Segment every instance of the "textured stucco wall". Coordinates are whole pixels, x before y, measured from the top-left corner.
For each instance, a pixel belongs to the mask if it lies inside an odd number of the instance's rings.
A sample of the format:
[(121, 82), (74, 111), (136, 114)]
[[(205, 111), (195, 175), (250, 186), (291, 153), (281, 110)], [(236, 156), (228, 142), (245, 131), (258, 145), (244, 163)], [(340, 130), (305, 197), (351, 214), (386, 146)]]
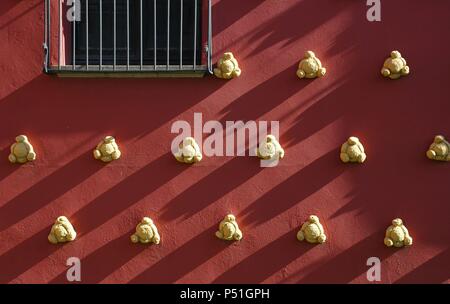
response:
[[(450, 61), (449, 20), (450, 5), (449, 1), (382, 1), (382, 23), (369, 23), (366, 19), (366, 1), (343, 0), (213, 1), (215, 60), (222, 51), (232, 50), (240, 61), (243, 73), (240, 79), (226, 82), (209, 77), (201, 79), (60, 79), (42, 74), (43, 0), (1, 0), (0, 5), (0, 282), (32, 283), (65, 282), (66, 258), (73, 256), (82, 258), (82, 279), (84, 283), (172, 283), (198, 283), (221, 282), (256, 283), (365, 282), (366, 260), (373, 255), (382, 259), (382, 282), (448, 282), (450, 251), (449, 193), (450, 168), (447, 164), (428, 161), (424, 154), (435, 134), (442, 133), (450, 137)], [(170, 156), (171, 124), (179, 118), (193, 122), (193, 112), (202, 112), (204, 120), (280, 120), (281, 141), (286, 151), (286, 157), (277, 168), (261, 169), (256, 159), (248, 157), (213, 157), (191, 167), (180, 165)], [(301, 222), (311, 213), (319, 214), (330, 240), (325, 244), (317, 247), (297, 242), (295, 236)], [(130, 244), (129, 236), (142, 215), (150, 215), (158, 225), (163, 240), (160, 246), (147, 247)], [(402, 217), (414, 238), (414, 247), (403, 250), (388, 249), (383, 244), (384, 230), (396, 216)], [(28, 134), (38, 154), (37, 162), (20, 167), (7, 163), (9, 145), (20, 132)], [(295, 74), (298, 61), (306, 49), (313, 49), (328, 69), (327, 77), (314, 81), (299, 81)], [(400, 49), (413, 71), (410, 76), (395, 82), (383, 79), (379, 73), (383, 61), (392, 49)], [(367, 148), (368, 160), (363, 166), (341, 165), (338, 153), (339, 145), (351, 134), (359, 136)], [(63, 246), (51, 246), (46, 239), (52, 222), (60, 214), (68, 215), (79, 234), (77, 241)], [(106, 166), (93, 160), (90, 152), (103, 135), (115, 135), (123, 151), (123, 159)], [(244, 234), (243, 242), (231, 244), (216, 240), (214, 232), (223, 215), (231, 211), (236, 214)]]

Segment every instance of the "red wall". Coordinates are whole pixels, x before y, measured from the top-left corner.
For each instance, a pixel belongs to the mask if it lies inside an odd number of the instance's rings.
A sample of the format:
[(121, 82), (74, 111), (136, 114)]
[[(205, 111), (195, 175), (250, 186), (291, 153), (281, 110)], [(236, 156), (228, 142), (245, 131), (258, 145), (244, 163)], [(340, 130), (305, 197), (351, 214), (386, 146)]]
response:
[[(449, 282), (450, 256), (449, 188), (450, 168), (447, 164), (427, 160), (424, 153), (437, 133), (450, 137), (450, 61), (449, 20), (450, 1), (382, 1), (382, 22), (369, 23), (366, 19), (366, 1), (343, 0), (257, 1), (222, 0), (213, 2), (214, 32), (214, 61), (226, 50), (233, 50), (243, 70), (241, 78), (227, 82), (209, 77), (201, 79), (62, 79), (42, 74), (43, 0), (2, 0), (0, 6), (0, 190), (0, 282), (24, 283), (65, 282), (66, 258), (73, 256), (82, 258), (82, 283), (205, 283), (214, 282), (257, 283), (366, 282), (366, 259), (373, 256), (382, 259), (382, 283)], [(202, 112), (205, 120), (280, 120), (281, 142), (287, 154), (277, 168), (260, 168), (258, 160), (250, 157), (208, 157), (195, 166), (185, 166), (176, 162), (170, 154), (171, 124), (180, 118), (192, 122), (194, 112)], [(310, 214), (318, 214), (323, 221), (329, 240), (325, 245), (312, 246), (295, 240), (300, 223)], [(161, 246), (143, 246), (131, 244), (128, 238), (143, 215), (152, 216), (163, 236)], [(414, 238), (412, 248), (397, 250), (383, 246), (384, 231), (394, 217), (402, 217)], [(307, 49), (313, 49), (328, 69), (327, 77), (313, 81), (299, 80), (295, 74), (298, 61)], [(21, 166), (11, 165), (7, 160), (10, 145), (19, 133), (28, 134), (38, 154), (37, 162)], [(399, 49), (408, 61), (412, 71), (410, 76), (397, 81), (384, 80), (379, 71), (384, 60), (392, 49)], [(59, 215), (69, 216), (79, 234), (77, 241), (61, 246), (48, 244), (47, 235), (54, 220)], [(338, 149), (349, 135), (359, 136), (367, 149), (368, 159), (363, 166), (340, 164)], [(115, 135), (124, 155), (119, 161), (106, 165), (93, 160), (92, 150), (104, 135)], [(243, 242), (229, 244), (216, 239), (214, 233), (220, 220), (228, 212), (235, 212), (244, 234)]]

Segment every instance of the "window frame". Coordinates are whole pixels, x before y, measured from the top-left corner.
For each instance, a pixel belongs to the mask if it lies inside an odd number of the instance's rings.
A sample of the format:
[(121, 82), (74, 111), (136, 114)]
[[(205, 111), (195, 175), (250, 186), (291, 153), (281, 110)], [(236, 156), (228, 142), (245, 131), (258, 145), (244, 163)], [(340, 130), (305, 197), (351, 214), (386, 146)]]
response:
[[(192, 64), (184, 64), (181, 59), (179, 64), (160, 64), (159, 59), (158, 64), (143, 64), (143, 58), (138, 65), (128, 63), (130, 59), (127, 56), (127, 64), (114, 64), (90, 64), (91, 60), (87, 54), (88, 65), (86, 65), (86, 56), (81, 64), (76, 63), (76, 47), (71, 36), (70, 51), (66, 51), (65, 45), (66, 39), (62, 30), (69, 28), (73, 31), (77, 30), (76, 22), (71, 22), (62, 17), (66, 14), (63, 7), (63, 0), (44, 0), (44, 73), (53, 74), (64, 77), (201, 77), (208, 73), (212, 75), (212, 9), (211, 0), (191, 0), (198, 4), (199, 10), (195, 10), (197, 23), (194, 29), (196, 38), (201, 43), (193, 43), (196, 45), (191, 53), (197, 59), (191, 60)], [(179, 52), (181, 58), (183, 50), (178, 45), (175, 50)], [(75, 66), (72, 61), (72, 55), (75, 51)], [(139, 33), (142, 42), (142, 26)], [(127, 43), (127, 54), (131, 48)], [(85, 30), (89, 37), (88, 25)], [(201, 37), (197, 37), (199, 33), (205, 33)], [(118, 0), (108, 0), (114, 3)], [(152, 3), (166, 0), (156, 0)], [(128, 32), (127, 39), (132, 33)], [(182, 2), (184, 0), (170, 0)], [(141, 3), (148, 0), (139, 0)], [(97, 54), (101, 59), (103, 55)], [(89, 0), (85, 3), (89, 6)], [(136, 0), (128, 0), (129, 3)], [(114, 55), (117, 56), (117, 48)], [(128, 27), (131, 28), (128, 20)], [(155, 22), (152, 17), (151, 22)], [(180, 38), (182, 41), (183, 33)]]

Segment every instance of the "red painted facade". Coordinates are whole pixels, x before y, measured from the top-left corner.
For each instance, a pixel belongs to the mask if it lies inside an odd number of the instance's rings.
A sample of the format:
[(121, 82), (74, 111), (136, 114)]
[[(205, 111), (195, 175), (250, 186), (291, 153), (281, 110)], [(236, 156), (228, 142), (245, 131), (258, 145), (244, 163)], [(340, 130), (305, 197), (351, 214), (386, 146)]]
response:
[[(2, 0), (0, 6), (0, 180), (0, 282), (25, 283), (66, 282), (67, 258), (74, 256), (82, 259), (82, 283), (330, 283), (366, 283), (366, 259), (380, 257), (383, 283), (433, 283), (450, 282), (449, 164), (429, 161), (424, 154), (436, 133), (450, 137), (450, 61), (449, 20), (450, 5), (449, 1), (382, 1), (382, 22), (366, 21), (366, 1), (303, 0), (299, 1), (213, 0), (214, 62), (223, 51), (231, 50), (239, 60), (243, 73), (241, 77), (227, 82), (210, 77), (198, 79), (63, 79), (43, 74), (43, 0)], [(170, 154), (171, 124), (179, 118), (193, 123), (194, 112), (203, 113), (203, 120), (280, 120), (280, 142), (287, 154), (277, 168), (260, 168), (258, 160), (251, 157), (206, 157), (197, 165), (187, 166), (177, 163)], [(329, 239), (324, 245), (314, 246), (296, 241), (296, 234), (302, 221), (310, 214), (320, 215)], [(402, 217), (415, 241), (411, 248), (397, 250), (383, 246), (384, 231), (395, 217)], [(160, 246), (133, 245), (128, 238), (143, 215), (153, 217), (163, 238)], [(10, 145), (21, 132), (28, 135), (38, 155), (36, 162), (22, 166), (10, 165), (7, 159)], [(68, 215), (79, 235), (77, 241), (61, 246), (50, 245), (46, 239), (52, 223), (58, 215)], [(324, 78), (312, 81), (300, 80), (295, 75), (298, 62), (308, 48), (314, 50), (328, 71)], [(397, 81), (384, 80), (379, 70), (392, 49), (400, 49), (411, 68), (411, 75)], [(343, 165), (339, 159), (339, 148), (349, 135), (357, 135), (366, 147), (368, 159), (363, 165)], [(93, 160), (92, 150), (104, 135), (115, 135), (124, 155), (120, 160), (106, 165)], [(228, 212), (235, 213), (245, 237), (240, 243), (226, 243), (215, 238), (214, 233), (220, 220)]]

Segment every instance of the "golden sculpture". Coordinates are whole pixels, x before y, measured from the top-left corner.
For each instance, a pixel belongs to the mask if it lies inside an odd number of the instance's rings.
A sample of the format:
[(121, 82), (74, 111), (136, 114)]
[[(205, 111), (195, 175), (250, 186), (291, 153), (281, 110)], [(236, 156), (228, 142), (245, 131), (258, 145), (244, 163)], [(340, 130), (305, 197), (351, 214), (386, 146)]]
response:
[(53, 226), (52, 226), (50, 234), (48, 235), (48, 239), (50, 243), (54, 244), (67, 242), (75, 240), (77, 234), (69, 220), (64, 216), (59, 216), (56, 220)]
[(384, 77), (388, 77), (391, 79), (397, 79), (401, 77), (401, 76), (405, 76), (409, 74), (410, 70), (409, 67), (406, 62), (405, 57), (404, 59), (399, 51), (392, 51), (390, 57), (386, 59), (383, 65), (381, 72)]
[(317, 216), (315, 215), (310, 215), (308, 221), (304, 222), (301, 228), (298, 232), (297, 234), (297, 238), (300, 242), (301, 241), (305, 240), (310, 243), (317, 243), (321, 244), (325, 242), (327, 238), (324, 232), (324, 229)]
[(445, 137), (441, 135), (436, 135), (434, 141), (430, 146), (429, 149), (426, 154), (429, 159), (441, 161), (450, 161), (450, 142), (446, 141)]
[(340, 156), (341, 160), (345, 163), (352, 162), (363, 163), (366, 159), (367, 157), (365, 153), (363, 145), (361, 143), (357, 137), (351, 136), (341, 147)]
[(305, 52), (304, 58), (300, 61), (298, 66), (297, 75), (300, 79), (305, 78), (310, 78), (310, 79), (324, 76), (326, 74), (326, 70), (322, 65), (321, 61), (316, 57), (314, 52), (310, 51), (306, 51), (308, 52)]
[(24, 135), (20, 135), (15, 138), (16, 142), (16, 143), (12, 144), (10, 150), (11, 152), (8, 158), (11, 163), (18, 163), (22, 164), (30, 161), (30, 162), (35, 160), (36, 158), (36, 154), (34, 151), (33, 147), (26, 136)]
[(119, 159), (121, 155), (121, 153), (117, 144), (114, 137), (110, 136), (106, 136), (97, 146), (93, 153), (95, 159), (98, 159), (104, 162), (111, 162), (111, 161)]
[(139, 242), (143, 244), (153, 243), (155, 244), (159, 244), (160, 242), (160, 236), (158, 232), (157, 228), (152, 220), (148, 217), (144, 217), (141, 221), (136, 227), (136, 232), (132, 235), (131, 236), (131, 240), (134, 244)]
[(392, 225), (387, 228), (384, 241), (384, 244), (389, 247), (395, 247), (399, 248), (404, 246), (408, 246), (412, 245), (413, 240), (409, 233), (407, 229), (403, 224), (402, 219), (397, 218), (392, 221)]
[(200, 148), (196, 142), (194, 138), (190, 137), (185, 137), (181, 143), (180, 143), (178, 151), (174, 154), (175, 158), (180, 162), (189, 164), (201, 161), (202, 157), (202, 154)]
[(257, 155), (259, 158), (267, 160), (272, 159), (277, 159), (275, 158), (281, 159), (283, 158), (285, 154), (284, 150), (279, 143), (275, 136), (271, 135), (267, 135), (264, 142), (260, 143), (259, 147), (257, 149)]
[(239, 68), (237, 60), (235, 58), (231, 52), (227, 52), (223, 54), (222, 58), (218, 61), (217, 66), (214, 70), (214, 75), (219, 78), (227, 79), (231, 79), (237, 77), (239, 77), (241, 73), (241, 69)]
[(229, 214), (222, 220), (219, 226), (219, 230), (216, 233), (216, 235), (219, 239), (231, 241), (236, 240), (238, 241), (242, 239), (243, 235), (236, 221), (235, 215)]

